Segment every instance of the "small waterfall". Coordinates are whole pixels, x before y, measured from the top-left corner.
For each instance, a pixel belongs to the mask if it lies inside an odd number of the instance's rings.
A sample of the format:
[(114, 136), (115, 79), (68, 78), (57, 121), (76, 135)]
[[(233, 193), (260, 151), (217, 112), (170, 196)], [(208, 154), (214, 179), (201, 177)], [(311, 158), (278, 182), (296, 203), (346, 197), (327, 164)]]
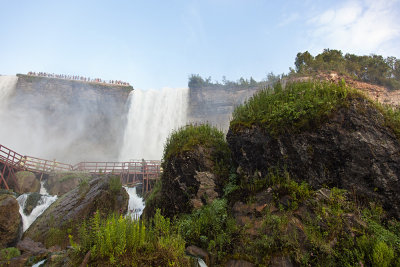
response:
[(41, 182), (41, 186), (40, 191), (41, 197), (36, 206), (29, 215), (26, 215), (23, 211), (25, 207), (26, 201), (30, 193), (26, 193), (21, 195), (17, 198), (17, 200), (19, 204), (19, 212), (21, 215), (23, 223), (23, 231), (25, 232), (29, 227), (36, 219), (39, 216), (55, 201), (57, 200), (57, 195), (53, 196), (49, 195), (43, 185), (43, 182)]
[(159, 91), (146, 91), (136, 90), (130, 93), (128, 104), (130, 105), (128, 114), (127, 125), (125, 132), (123, 144), (119, 159), (125, 161), (132, 159), (143, 159), (157, 160), (161, 159), (164, 145), (166, 139), (173, 130), (185, 125), (187, 121), (188, 95), (188, 88), (177, 89), (165, 88)]
[(131, 216), (133, 220), (139, 218), (142, 213), (145, 206), (144, 203), (143, 199), (137, 195), (136, 191), (136, 187), (124, 187), (127, 192), (129, 196), (128, 210), (126, 216)]
[(202, 260), (204, 259), (198, 258), (198, 263), (200, 267), (207, 267), (206, 263)]

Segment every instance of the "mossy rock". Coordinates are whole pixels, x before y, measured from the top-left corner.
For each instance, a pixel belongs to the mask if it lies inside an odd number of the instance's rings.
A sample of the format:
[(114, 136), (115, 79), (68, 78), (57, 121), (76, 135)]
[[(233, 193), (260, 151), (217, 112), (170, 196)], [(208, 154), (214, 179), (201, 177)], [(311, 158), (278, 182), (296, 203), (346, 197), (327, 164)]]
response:
[(24, 210), (23, 209), (24, 214), (29, 215), (32, 211), (37, 205), (39, 201), (41, 198), (41, 194), (40, 194), (36, 192), (29, 194), (29, 195), (26, 200)]

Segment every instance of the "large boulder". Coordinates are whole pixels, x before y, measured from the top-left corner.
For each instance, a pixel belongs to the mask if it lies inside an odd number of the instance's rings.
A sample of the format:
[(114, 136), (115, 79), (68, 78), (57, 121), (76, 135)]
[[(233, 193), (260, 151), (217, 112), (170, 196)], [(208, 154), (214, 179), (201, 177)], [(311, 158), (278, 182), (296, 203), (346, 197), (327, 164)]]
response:
[(388, 212), (400, 219), (400, 143), (393, 130), (387, 126), (387, 118), (368, 100), (362, 97), (352, 99), (347, 107), (342, 107), (331, 115), (329, 119), (313, 130), (304, 130), (297, 133), (274, 135), (264, 128), (256, 124), (245, 127), (230, 129), (227, 135), (227, 140), (233, 154), (233, 159), (239, 167), (239, 170), (249, 177), (256, 175), (264, 178), (271, 168), (285, 169), (296, 179), (306, 181), (315, 188), (319, 188), (323, 186), (334, 186), (346, 189), (355, 194), (359, 201), (379, 200)]
[(147, 199), (144, 214), (145, 217), (151, 217), (159, 207), (164, 216), (172, 217), (181, 213), (189, 213), (194, 209), (210, 203), (215, 199), (223, 195), (223, 188), (228, 179), (230, 159), (230, 152), (222, 132), (208, 125), (189, 125), (173, 134), (167, 142), (166, 148), (164, 154), (163, 171), (161, 179), (161, 188), (155, 188), (155, 193)]
[(18, 202), (14, 196), (9, 194), (0, 194), (0, 237), (1, 235), (0, 242), (0, 249), (6, 247), (15, 246), (20, 238), (22, 234), (22, 220), (21, 216), (19, 212), (19, 207)]
[(82, 221), (91, 217), (97, 212), (104, 216), (114, 212), (125, 214), (127, 210), (128, 206), (129, 195), (119, 182), (118, 188), (114, 182), (120, 178), (116, 176), (105, 175), (97, 177), (90, 181), (84, 181), (76, 188), (62, 196), (47, 209), (43, 214), (39, 216), (25, 233), (23, 238), (28, 237), (35, 241), (43, 243), (48, 247), (54, 245), (59, 245), (64, 246), (68, 244), (68, 233), (77, 234), (77, 231)]
[(34, 173), (27, 171), (20, 171), (15, 174), (15, 181), (16, 185), (12, 186), (11, 184), (11, 186), (16, 192), (20, 194), (32, 192), (39, 192), (40, 188), (40, 183), (39, 179), (37, 179)]
[(60, 196), (64, 194), (77, 187), (78, 186), (80, 182), (86, 179), (91, 179), (91, 175), (89, 173), (79, 172), (58, 172), (54, 173), (50, 173), (45, 183), (45, 187), (50, 195), (56, 195)]
[(157, 205), (153, 208), (152, 205), (146, 206), (144, 213), (146, 217), (151, 217), (154, 212), (154, 208), (160, 208), (163, 214), (170, 217), (180, 213), (189, 213), (195, 208), (199, 208), (205, 204), (210, 203), (216, 198), (221, 195), (222, 189), (217, 186), (218, 182), (216, 176), (213, 172), (214, 164), (210, 157), (210, 150), (199, 147), (191, 151), (187, 151), (173, 157), (166, 163), (161, 180), (162, 184), (162, 188), (160, 194), (160, 199)]

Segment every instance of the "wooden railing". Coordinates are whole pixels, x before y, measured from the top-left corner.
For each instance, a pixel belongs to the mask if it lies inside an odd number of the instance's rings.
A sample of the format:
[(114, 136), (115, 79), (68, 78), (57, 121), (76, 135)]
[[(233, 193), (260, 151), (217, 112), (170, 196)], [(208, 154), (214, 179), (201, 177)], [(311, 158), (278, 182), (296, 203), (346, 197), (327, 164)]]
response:
[(13, 169), (12, 173), (19, 170), (25, 170), (43, 174), (48, 174), (52, 172), (79, 171), (93, 173), (91, 174), (106, 173), (120, 175), (121, 181), (125, 184), (133, 184), (139, 181), (146, 181), (146, 186), (147, 188), (150, 180), (157, 179), (162, 171), (161, 166), (161, 161), (153, 160), (134, 160), (127, 162), (81, 162), (75, 165), (74, 166), (53, 160), (49, 160), (23, 155), (16, 152), (0, 144), (0, 162), (4, 165), (2, 169), (0, 169), (1, 180), (5, 185), (8, 188), (5, 177), (5, 172), (6, 168)]

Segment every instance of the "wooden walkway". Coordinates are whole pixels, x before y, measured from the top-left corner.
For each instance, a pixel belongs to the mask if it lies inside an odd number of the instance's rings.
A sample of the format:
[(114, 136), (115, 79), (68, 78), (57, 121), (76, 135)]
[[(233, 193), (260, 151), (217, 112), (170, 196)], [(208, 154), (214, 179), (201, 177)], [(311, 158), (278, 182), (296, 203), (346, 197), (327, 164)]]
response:
[(5, 189), (9, 189), (8, 183), (12, 180), (15, 180), (15, 172), (24, 170), (39, 174), (43, 177), (44, 174), (48, 174), (56, 172), (71, 172), (75, 171), (80, 172), (87, 172), (93, 174), (99, 174), (103, 173), (119, 175), (121, 179), (121, 184), (128, 186), (134, 186), (140, 183), (143, 183), (143, 192), (146, 192), (150, 190), (150, 182), (159, 178), (161, 171), (161, 161), (151, 160), (137, 160), (125, 162), (81, 162), (75, 165), (66, 164), (60, 162), (37, 158), (20, 154), (0, 144), (0, 187), (4, 187)]

